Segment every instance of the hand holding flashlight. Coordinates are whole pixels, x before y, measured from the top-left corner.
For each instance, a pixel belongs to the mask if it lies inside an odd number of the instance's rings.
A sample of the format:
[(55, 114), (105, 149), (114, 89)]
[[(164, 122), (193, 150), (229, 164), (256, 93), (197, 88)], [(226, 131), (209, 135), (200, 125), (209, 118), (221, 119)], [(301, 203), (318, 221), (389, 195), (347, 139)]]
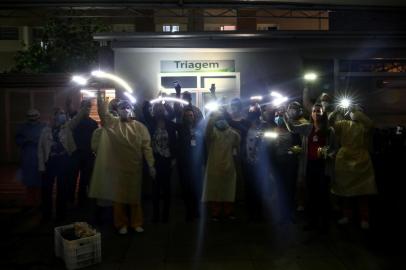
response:
[(174, 87), (176, 92), (176, 96), (179, 97), (181, 93), (181, 87), (178, 81), (175, 81), (174, 83)]

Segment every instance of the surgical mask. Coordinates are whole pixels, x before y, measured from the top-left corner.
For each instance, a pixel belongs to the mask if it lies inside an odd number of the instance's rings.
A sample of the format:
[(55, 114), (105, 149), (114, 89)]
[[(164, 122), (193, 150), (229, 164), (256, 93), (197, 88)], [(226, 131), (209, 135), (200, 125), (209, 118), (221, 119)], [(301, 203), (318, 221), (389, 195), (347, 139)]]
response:
[(227, 124), (226, 120), (222, 120), (224, 119), (220, 120), (217, 120), (215, 123), (215, 127), (218, 129), (223, 131), (224, 130), (228, 127), (228, 122)]
[(119, 109), (118, 112), (118, 114), (121, 119), (125, 119), (125, 120), (130, 118), (132, 114), (132, 113), (131, 109)]
[(278, 127), (283, 126), (284, 122), (283, 117), (281, 116), (276, 116), (274, 120), (275, 123)]
[(67, 120), (67, 118), (65, 114), (58, 114), (55, 120), (56, 120), (56, 122), (60, 125), (66, 124), (65, 123)]

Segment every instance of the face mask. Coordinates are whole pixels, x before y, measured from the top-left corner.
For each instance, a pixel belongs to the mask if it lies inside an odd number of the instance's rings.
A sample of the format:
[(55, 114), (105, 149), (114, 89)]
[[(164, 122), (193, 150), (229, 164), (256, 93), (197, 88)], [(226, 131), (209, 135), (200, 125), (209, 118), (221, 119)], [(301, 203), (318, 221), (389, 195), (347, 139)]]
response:
[(283, 125), (284, 123), (283, 117), (281, 116), (276, 116), (274, 120), (275, 124), (279, 127)]
[(119, 117), (122, 119), (126, 120), (130, 118), (132, 114), (132, 113), (130, 109), (119, 109), (118, 112)]
[(56, 118), (56, 122), (60, 125), (62, 125), (66, 122), (67, 118), (65, 114), (58, 114), (58, 116)]
[(225, 121), (227, 120), (217, 120), (215, 123), (215, 127), (220, 130), (225, 130), (228, 126), (227, 122)]

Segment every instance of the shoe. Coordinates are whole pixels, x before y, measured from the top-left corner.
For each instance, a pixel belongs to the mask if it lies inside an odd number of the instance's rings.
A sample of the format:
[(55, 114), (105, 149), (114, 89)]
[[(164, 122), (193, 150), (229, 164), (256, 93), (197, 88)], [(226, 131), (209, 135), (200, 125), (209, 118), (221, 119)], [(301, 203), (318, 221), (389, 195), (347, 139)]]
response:
[(345, 225), (349, 224), (349, 219), (348, 217), (344, 217), (340, 219), (336, 222), (340, 225)]
[(229, 218), (227, 219), (232, 220), (236, 220), (236, 216), (232, 215), (231, 215), (227, 217)]
[(297, 211), (299, 212), (303, 212), (305, 210), (304, 206), (300, 205), (297, 207)]
[(219, 220), (219, 218), (217, 217), (212, 217), (211, 220), (213, 222), (218, 222)]
[(144, 230), (141, 226), (139, 226), (135, 228), (135, 230), (137, 233), (141, 233), (145, 231)]
[(371, 227), (370, 226), (368, 221), (361, 221), (360, 227), (362, 228), (360, 229), (367, 230)]
[(123, 227), (121, 228), (120, 228), (118, 232), (120, 233), (118, 234), (124, 235), (128, 233), (128, 231), (127, 227)]

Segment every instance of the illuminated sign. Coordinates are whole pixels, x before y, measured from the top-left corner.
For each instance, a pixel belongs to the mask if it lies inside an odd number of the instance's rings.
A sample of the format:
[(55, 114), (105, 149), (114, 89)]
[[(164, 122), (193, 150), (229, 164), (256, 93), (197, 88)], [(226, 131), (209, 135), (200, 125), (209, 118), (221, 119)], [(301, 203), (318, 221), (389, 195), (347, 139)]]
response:
[(169, 61), (165, 60), (160, 62), (161, 66), (161, 73), (166, 73), (187, 72), (235, 72), (235, 60), (175, 60)]

